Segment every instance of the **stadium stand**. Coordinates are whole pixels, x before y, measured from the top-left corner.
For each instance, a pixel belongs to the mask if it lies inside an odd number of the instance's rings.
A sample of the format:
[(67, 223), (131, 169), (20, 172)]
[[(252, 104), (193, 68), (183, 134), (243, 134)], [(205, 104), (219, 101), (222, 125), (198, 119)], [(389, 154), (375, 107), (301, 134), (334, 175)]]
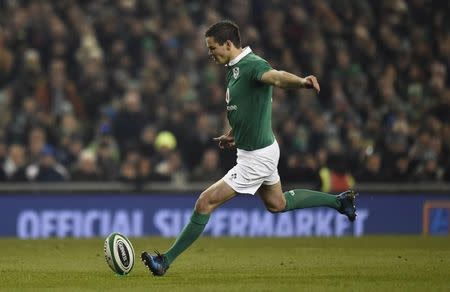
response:
[(343, 171), (358, 182), (450, 182), (450, 12), (448, 1), (402, 0), (381, 0), (225, 1), (177, 0), (155, 1), (124, 0), (58, 1), (17, 1), (0, 1), (0, 181), (9, 182), (27, 181), (34, 182), (65, 181), (183, 182), (216, 179), (233, 165), (235, 152), (218, 150), (211, 139), (223, 133), (225, 117), (224, 69), (208, 61), (203, 33), (209, 25), (223, 18), (235, 20), (242, 29), (242, 41), (268, 60), (274, 67), (302, 75), (315, 74), (323, 88), (319, 96), (309, 91), (273, 91), (273, 122), (282, 153), (279, 170), (284, 181), (321, 184), (320, 170)]

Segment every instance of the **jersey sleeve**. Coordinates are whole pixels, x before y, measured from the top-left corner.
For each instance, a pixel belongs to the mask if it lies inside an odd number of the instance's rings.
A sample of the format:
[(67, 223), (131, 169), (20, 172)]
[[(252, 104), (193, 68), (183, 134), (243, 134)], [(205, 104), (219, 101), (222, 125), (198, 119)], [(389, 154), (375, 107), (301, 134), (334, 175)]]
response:
[(252, 72), (252, 79), (258, 81), (260, 81), (263, 74), (268, 71), (271, 70), (272, 70), (272, 68), (267, 61), (266, 61), (262, 59), (255, 62), (254, 63), (253, 69)]

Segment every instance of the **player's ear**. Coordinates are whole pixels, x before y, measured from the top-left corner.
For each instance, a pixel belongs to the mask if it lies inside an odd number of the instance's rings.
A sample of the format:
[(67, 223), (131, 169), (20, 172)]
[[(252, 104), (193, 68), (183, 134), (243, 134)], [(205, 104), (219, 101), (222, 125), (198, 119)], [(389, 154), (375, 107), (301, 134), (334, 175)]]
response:
[(228, 40), (225, 42), (227, 50), (231, 50), (231, 49), (233, 45), (233, 43), (229, 40)]

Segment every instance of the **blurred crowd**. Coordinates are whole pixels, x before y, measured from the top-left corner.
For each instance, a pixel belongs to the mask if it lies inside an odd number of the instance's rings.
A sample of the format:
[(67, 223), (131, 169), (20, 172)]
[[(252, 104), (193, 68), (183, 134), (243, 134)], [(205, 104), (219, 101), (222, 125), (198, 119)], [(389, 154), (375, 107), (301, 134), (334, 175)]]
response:
[(336, 175), (343, 174), (359, 182), (427, 182), (450, 181), (450, 10), (448, 1), (414, 0), (291, 0), (233, 0), (229, 1), (181, 0), (46, 0), (36, 1), (0, 0), (0, 181), (107, 181), (118, 180), (137, 183), (157, 181), (178, 183), (217, 180), (235, 163), (235, 151), (220, 151), (211, 139), (222, 134), (226, 127), (224, 68), (209, 61), (203, 33), (210, 24), (223, 19), (232, 19), (240, 25), (243, 43), (268, 60), (274, 68), (305, 76), (311, 74), (318, 76), (322, 90), (318, 96), (311, 90), (273, 91), (273, 126), (282, 151), (279, 169), (283, 182), (319, 183), (324, 169)]

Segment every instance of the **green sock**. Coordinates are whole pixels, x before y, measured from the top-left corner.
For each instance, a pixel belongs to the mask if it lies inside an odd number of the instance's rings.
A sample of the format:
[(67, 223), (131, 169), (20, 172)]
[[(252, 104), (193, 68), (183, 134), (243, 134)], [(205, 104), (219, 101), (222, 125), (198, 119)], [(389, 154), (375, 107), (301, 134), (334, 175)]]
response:
[(208, 214), (201, 214), (195, 211), (194, 211), (191, 217), (190, 221), (184, 228), (175, 241), (171, 248), (165, 253), (165, 257), (169, 265), (183, 252), (199, 237), (203, 231), (209, 219), (210, 215)]
[(286, 201), (286, 205), (284, 211), (307, 208), (316, 207), (329, 207), (338, 210), (340, 207), (340, 203), (337, 199), (337, 196), (321, 192), (303, 189), (294, 189), (296, 190), (291, 190), (284, 193)]

